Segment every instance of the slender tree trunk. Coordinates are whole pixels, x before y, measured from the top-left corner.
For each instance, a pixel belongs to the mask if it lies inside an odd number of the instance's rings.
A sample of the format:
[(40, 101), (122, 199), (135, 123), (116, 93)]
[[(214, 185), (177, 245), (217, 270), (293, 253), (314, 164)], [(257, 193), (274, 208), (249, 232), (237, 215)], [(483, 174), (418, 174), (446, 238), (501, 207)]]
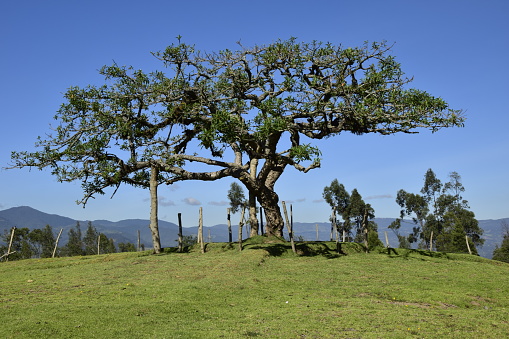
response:
[(259, 208), (260, 220), (260, 232), (262, 236), (263, 236), (265, 232), (264, 228), (263, 219), (263, 208), (261, 207)]
[(97, 253), (99, 256), (100, 252), (100, 240), (101, 236), (99, 233), (97, 241)]
[(157, 179), (158, 175), (158, 170), (155, 166), (151, 168), (150, 183), (151, 209), (150, 218), (150, 223), (149, 227), (151, 231), (152, 237), (152, 241), (154, 249), (153, 252), (156, 254), (162, 253), (161, 252), (160, 236), (158, 226), (158, 198), (157, 193), (158, 183)]
[(366, 254), (367, 253), (369, 252), (369, 243), (368, 239), (369, 235), (368, 224), (368, 213), (367, 209), (366, 209), (363, 216), (362, 223), (363, 237)]
[(250, 233), (250, 237), (252, 237), (258, 235), (258, 223), (257, 216), (256, 201), (256, 197), (254, 193), (250, 191), (249, 194), (249, 215)]
[[(249, 190), (248, 202), (249, 204), (249, 215), (250, 237), (258, 235), (258, 225), (256, 205), (256, 196), (252, 190)], [(256, 179), (257, 173), (258, 159), (250, 159), (250, 174), (251, 180), (255, 181)]]

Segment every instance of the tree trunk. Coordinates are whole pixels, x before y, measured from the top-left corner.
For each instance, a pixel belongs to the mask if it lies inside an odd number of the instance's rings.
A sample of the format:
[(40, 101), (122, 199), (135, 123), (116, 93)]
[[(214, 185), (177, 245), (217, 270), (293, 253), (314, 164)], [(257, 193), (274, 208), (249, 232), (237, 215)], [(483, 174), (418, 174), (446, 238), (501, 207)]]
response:
[(370, 252), (369, 251), (369, 243), (368, 239), (369, 235), (368, 224), (368, 213), (367, 208), (364, 212), (362, 223), (363, 235), (364, 244), (366, 253)]
[(249, 215), (250, 233), (250, 237), (252, 237), (258, 235), (258, 223), (257, 216), (256, 201), (256, 197), (254, 193), (250, 192), (249, 193)]
[(157, 179), (158, 175), (158, 170), (155, 166), (151, 168), (150, 183), (151, 209), (150, 216), (150, 223), (149, 227), (152, 235), (152, 239), (153, 247), (154, 248), (153, 253), (157, 254), (161, 253), (161, 248), (159, 231), (158, 226), (158, 198), (157, 193), (158, 183)]
[[(249, 208), (249, 217), (250, 233), (250, 237), (258, 235), (258, 225), (256, 205), (256, 195), (250, 189), (248, 198)], [(250, 174), (251, 180), (255, 181), (256, 179), (257, 173), (258, 159), (251, 159), (250, 164)]]

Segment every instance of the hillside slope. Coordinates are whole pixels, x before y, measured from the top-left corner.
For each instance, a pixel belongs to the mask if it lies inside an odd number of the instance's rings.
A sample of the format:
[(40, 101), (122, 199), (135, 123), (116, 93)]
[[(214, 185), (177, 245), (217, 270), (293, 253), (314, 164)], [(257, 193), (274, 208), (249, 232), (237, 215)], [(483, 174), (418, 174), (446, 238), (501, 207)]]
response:
[(509, 265), (471, 256), (397, 250), (398, 255), (356, 253), (355, 247), (343, 248), (348, 255), (336, 256), (334, 243), (298, 244), (298, 250), (303, 256), (293, 256), (287, 243), (245, 243), (242, 253), (226, 244), (209, 244), (204, 255), (198, 249), (187, 253), (167, 253), (147, 256), (147, 252), (36, 260), (0, 263), (0, 316), (3, 320), (0, 332), (1, 338), (81, 338), (104, 337), (128, 338), (142, 336), (153, 338), (243, 338), (247, 337), (278, 338), (503, 338), (509, 333)]

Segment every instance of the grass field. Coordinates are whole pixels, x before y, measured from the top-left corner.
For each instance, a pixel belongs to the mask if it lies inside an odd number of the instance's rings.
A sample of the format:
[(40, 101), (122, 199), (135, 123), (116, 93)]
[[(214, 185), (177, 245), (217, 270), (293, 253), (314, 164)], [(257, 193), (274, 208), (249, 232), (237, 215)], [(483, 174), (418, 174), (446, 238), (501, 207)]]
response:
[(247, 337), (290, 338), (502, 338), (509, 336), (509, 265), (473, 256), (398, 250), (390, 255), (376, 251), (366, 255), (353, 245), (345, 244), (343, 248), (347, 255), (336, 256), (334, 243), (301, 243), (297, 245), (300, 255), (293, 255), (288, 244), (278, 243), (264, 244), (255, 242), (247, 243), (243, 252), (224, 244), (208, 244), (205, 255), (193, 249), (188, 253), (174, 253), (171, 249), (159, 256), (145, 252), (51, 259), (38, 259), (0, 263), (0, 338), (243, 338)]

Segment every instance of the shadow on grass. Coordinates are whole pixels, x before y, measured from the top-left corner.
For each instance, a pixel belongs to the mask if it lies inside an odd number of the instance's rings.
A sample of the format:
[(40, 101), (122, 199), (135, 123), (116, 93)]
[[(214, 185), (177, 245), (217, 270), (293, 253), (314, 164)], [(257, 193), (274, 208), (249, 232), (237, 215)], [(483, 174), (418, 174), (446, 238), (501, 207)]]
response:
[(427, 250), (417, 249), (410, 249), (398, 248), (397, 250), (393, 248), (384, 248), (379, 251), (379, 253), (388, 255), (395, 258), (397, 257), (406, 259), (411, 258), (420, 258), (424, 260), (423, 256), (424, 257), (435, 258), (445, 258), (449, 259), (448, 254), (443, 252), (436, 252)]
[[(296, 255), (309, 257), (320, 256), (330, 259), (342, 257), (351, 254), (364, 252), (364, 247), (361, 245), (353, 243), (348, 243), (322, 242), (297, 242), (295, 245), (296, 251)], [(292, 251), (290, 243), (286, 242), (282, 242), (278, 243), (268, 243), (248, 245), (245, 246), (245, 250), (254, 249), (263, 249), (271, 256), (282, 256), (287, 254), (291, 255)]]

